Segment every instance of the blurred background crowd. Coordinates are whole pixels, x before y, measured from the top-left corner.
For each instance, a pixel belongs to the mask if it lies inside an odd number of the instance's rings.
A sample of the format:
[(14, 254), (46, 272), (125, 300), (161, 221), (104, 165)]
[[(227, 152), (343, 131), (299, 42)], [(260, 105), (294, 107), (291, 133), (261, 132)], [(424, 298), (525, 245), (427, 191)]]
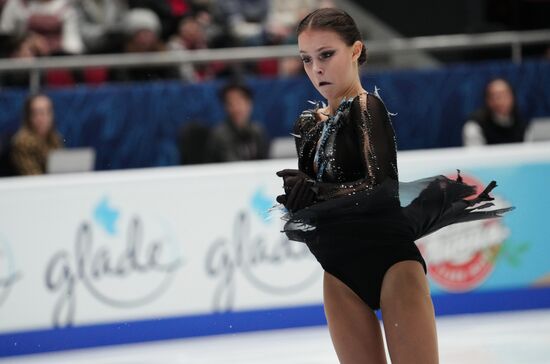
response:
[[(244, 62), (213, 61), (137, 67), (111, 67), (107, 64), (78, 68), (50, 68), (39, 73), (39, 89), (28, 90), (33, 83), (31, 72), (9, 71), (9, 66), (37, 59), (62, 59), (82, 55), (142, 54), (175, 51), (185, 54), (203, 50), (296, 44), (295, 28), (300, 19), (314, 8), (336, 6), (351, 12), (367, 40), (381, 41), (447, 34), (477, 35), (485, 32), (546, 30), (550, 28), (550, 0), (489, 0), (442, 4), (433, 0), (382, 2), (331, 0), (0, 0), (0, 63), (8, 66), (8, 70), (0, 71), (0, 103), (6, 115), (0, 117), (0, 169), (2, 175), (42, 174), (48, 172), (48, 157), (51, 151), (62, 148), (90, 147), (99, 153), (95, 169), (107, 169), (262, 159), (277, 155), (277, 145), (292, 151), (289, 135), (293, 116), (287, 116), (274, 127), (272, 119), (276, 109), (265, 98), (283, 100), (279, 107), (288, 109), (290, 115), (296, 115), (304, 100), (297, 99), (312, 92), (294, 92), (290, 97), (285, 89), (306, 90), (302, 65), (297, 56), (262, 58)], [(550, 85), (532, 88), (518, 76), (521, 72), (509, 59), (501, 72), (485, 72), (486, 77), (467, 90), (476, 101), (467, 102), (453, 117), (461, 120), (448, 129), (439, 113), (431, 115), (440, 128), (455, 134), (449, 137), (433, 136), (440, 141), (414, 144), (415, 136), (403, 137), (403, 149), (523, 142), (528, 134), (531, 118), (550, 116), (550, 101), (538, 102), (535, 109), (527, 100), (533, 99), (529, 92), (547, 95)], [(509, 58), (509, 48), (488, 47), (484, 49), (460, 49), (442, 54), (423, 52), (408, 52), (395, 57), (370, 57), (367, 71), (390, 65), (413, 69), (419, 65), (440, 69), (453, 62), (493, 61)], [(179, 83), (176, 99), (185, 93), (186, 106), (164, 105), (175, 112), (119, 116), (121, 103), (97, 116), (99, 106), (107, 108), (108, 100), (95, 100), (101, 92), (116, 84), (135, 84), (122, 92), (130, 109), (141, 110), (144, 106), (135, 92), (156, 92), (159, 82), (165, 86)], [(159, 125), (152, 143), (166, 139), (177, 146), (177, 152), (168, 152), (165, 143), (151, 149), (149, 154), (178, 155), (165, 158), (148, 156), (135, 160), (120, 154), (120, 143), (114, 140), (105, 141), (105, 133), (113, 133), (112, 129), (121, 128), (124, 138), (130, 138), (134, 128), (143, 127), (142, 133), (151, 135), (151, 124)], [(550, 39), (521, 48), (523, 58), (548, 63), (550, 59)], [(95, 111), (84, 111), (85, 97), (96, 102)], [(407, 83), (399, 80), (392, 86), (407, 91)], [(364, 74), (383, 83), (387, 74), (372, 75)], [(405, 127), (396, 122), (398, 134), (405, 134)], [(63, 109), (61, 124), (56, 122), (59, 109)], [(300, 83), (281, 86), (282, 79)], [(449, 100), (425, 100), (443, 105)], [(390, 87), (385, 88), (386, 96), (396, 92)], [(87, 87), (87, 96), (79, 96), (83, 89), (76, 87)], [(126, 154), (137, 154), (129, 147)], [(135, 137), (134, 148), (141, 140)], [(159, 100), (170, 98), (157, 95)]]
[[(284, 44), (292, 44), (296, 42), (294, 31), (297, 22), (310, 11), (321, 6), (334, 6), (331, 0), (103, 0), (1, 0), (0, 5), (2, 13), (0, 24), (2, 35), (2, 57), (21, 58), (86, 54), (160, 52), (170, 50), (190, 50)], [(231, 70), (220, 61), (200, 66), (166, 67), (142, 69), (138, 68), (111, 70), (107, 67), (84, 71), (79, 74), (56, 72), (46, 80), (49, 85), (66, 85), (79, 82), (96, 83), (108, 81), (135, 81), (179, 78), (191, 82), (206, 80), (226, 75)], [(247, 72), (262, 75), (274, 75), (300, 72), (300, 63), (267, 61), (247, 65)], [(3, 86), (17, 86), (26, 85), (28, 80), (23, 77), (15, 78), (7, 76), (2, 79)]]

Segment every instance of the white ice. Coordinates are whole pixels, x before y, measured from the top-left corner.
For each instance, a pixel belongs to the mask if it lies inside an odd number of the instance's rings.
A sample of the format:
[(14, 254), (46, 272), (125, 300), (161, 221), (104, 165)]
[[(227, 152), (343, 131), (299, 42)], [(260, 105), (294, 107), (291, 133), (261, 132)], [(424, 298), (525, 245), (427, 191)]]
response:
[[(50, 354), (44, 354), (3, 359), (0, 363), (27, 364), (42, 364), (46, 363), (65, 364), (147, 364), (157, 363), (168, 364), (219, 364), (223, 363), (248, 364), (271, 364), (275, 363), (294, 364), (322, 364), (337, 363), (326, 326), (315, 327), (225, 335), (188, 339), (81, 350)], [(440, 317), (437, 321), (441, 364), (550, 364), (550, 310), (534, 310), (528, 311)]]

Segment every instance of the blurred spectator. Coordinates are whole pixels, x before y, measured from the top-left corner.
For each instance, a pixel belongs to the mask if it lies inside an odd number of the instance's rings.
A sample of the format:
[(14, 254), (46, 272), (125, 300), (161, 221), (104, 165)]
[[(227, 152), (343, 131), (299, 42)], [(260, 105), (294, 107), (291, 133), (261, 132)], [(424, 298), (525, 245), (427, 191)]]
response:
[(24, 105), (22, 126), (12, 139), (11, 146), (11, 156), (13, 165), (17, 173), (23, 175), (33, 175), (45, 173), (48, 155), (50, 151), (63, 147), (63, 141), (61, 135), (57, 132), (55, 127), (53, 107), (50, 98), (45, 95), (40, 94), (28, 97)]
[(77, 15), (71, 0), (7, 0), (1, 15), (0, 22), (0, 32), (9, 33), (16, 36), (23, 36), (27, 33), (34, 33), (42, 35), (46, 39), (48, 47), (47, 55), (68, 54), (77, 54), (83, 52), (83, 44), (79, 32)]
[[(160, 33), (160, 22), (155, 13), (148, 9), (132, 9), (126, 15), (124, 21), (124, 30), (126, 38), (123, 51), (127, 53), (161, 52), (166, 50), (166, 47), (159, 37)], [(116, 81), (144, 81), (170, 79), (174, 79), (178, 78), (178, 70), (172, 66), (157, 66), (155, 67), (122, 68), (112, 71), (111, 78)]]
[(269, 11), (269, 4), (268, 0), (216, 0), (213, 8), (215, 12), (215, 18), (218, 23), (223, 24), (223, 26), (237, 41), (239, 46), (258, 46), (264, 44), (263, 37), (264, 27)]
[[(177, 33), (170, 40), (167, 47), (172, 50), (188, 50), (207, 49), (207, 41), (205, 32), (202, 26), (194, 16), (188, 16), (183, 18), (180, 22)], [(207, 65), (200, 65), (184, 64), (180, 66), (180, 75), (182, 79), (189, 81), (198, 81), (212, 76)]]
[[(14, 59), (24, 59), (40, 57), (48, 55), (49, 47), (45, 37), (35, 33), (30, 33), (22, 37), (5, 37), (0, 44), (0, 57), (6, 57)], [(81, 70), (56, 69), (44, 70), (38, 74), (40, 84), (50, 87), (63, 86), (69, 86), (81, 81), (90, 84), (97, 84), (105, 82), (107, 78), (107, 73), (106, 69), (98, 68), (88, 68)], [(30, 77), (29, 72), (25, 71), (0, 72), (0, 86), (7, 87), (29, 87), (30, 83)]]
[(298, 57), (287, 57), (279, 60), (278, 63), (278, 76), (282, 78), (288, 77), (292, 77), (300, 75), (305, 75), (305, 73), (302, 60)]
[(128, 0), (128, 4), (132, 9), (137, 8), (146, 8), (154, 12), (158, 17), (161, 24), (161, 28), (159, 33), (159, 37), (164, 40), (167, 40), (172, 34), (176, 33), (179, 21), (182, 17), (190, 12), (191, 8), (188, 0)]
[(475, 111), (463, 127), (463, 144), (466, 146), (521, 142), (524, 140), (526, 125), (520, 115), (518, 110), (516, 98), (512, 87), (509, 82), (501, 78), (498, 78), (491, 81), (486, 85), (484, 95), (484, 106), (480, 109)]
[(251, 116), (253, 107), (252, 98), (252, 91), (245, 85), (238, 83), (229, 83), (221, 90), (219, 95), (227, 115), (226, 120), (215, 128), (212, 133), (208, 143), (206, 161), (211, 162), (222, 162), (264, 159), (268, 156), (269, 145), (264, 131), (260, 124), (251, 121)]
[(122, 26), (122, 22), (124, 15), (128, 10), (127, 1), (123, 0), (81, 0), (74, 3), (79, 17), (79, 28), (83, 42), (88, 53), (94, 53), (113, 52), (120, 43), (123, 30)]
[[(49, 48), (46, 40), (43, 36), (36, 34), (27, 34), (29, 35), (17, 37), (18, 36), (4, 37), (2, 44), (2, 57), (6, 57), (14, 59), (27, 59), (48, 55)], [(4, 72), (0, 74), (0, 85), (4, 87), (28, 87), (30, 82), (30, 77), (28, 72)]]
[(320, 0), (270, 0), (269, 3), (270, 10), (267, 20), (267, 31), (270, 37), (273, 38), (272, 42), (277, 43), (287, 43), (290, 37), (292, 43), (296, 43), (295, 36), (295, 29), (300, 20), (313, 10), (319, 7), (320, 3)]
[[(298, 24), (305, 16), (316, 8), (329, 7), (334, 5), (332, 1), (324, 0), (270, 0), (269, 5), (270, 9), (265, 28), (265, 45), (292, 44), (296, 44), (297, 40), (295, 30)], [(261, 75), (267, 76), (290, 77), (303, 74), (303, 65), (299, 57), (289, 57), (276, 60), (266, 59), (258, 62), (258, 68)]]

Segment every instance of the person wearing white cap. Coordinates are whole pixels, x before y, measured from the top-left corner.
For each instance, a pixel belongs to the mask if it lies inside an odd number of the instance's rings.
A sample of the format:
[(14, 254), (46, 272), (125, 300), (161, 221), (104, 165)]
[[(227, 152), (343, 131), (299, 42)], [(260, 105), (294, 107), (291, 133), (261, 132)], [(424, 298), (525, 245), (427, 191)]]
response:
[[(126, 53), (137, 53), (160, 52), (167, 50), (164, 44), (160, 39), (161, 25), (159, 18), (153, 11), (143, 8), (135, 8), (128, 12), (123, 21), (123, 29), (126, 40), (122, 50)], [(150, 81), (168, 79), (175, 79), (179, 77), (177, 70), (171, 66), (159, 66), (157, 67), (144, 67), (123, 69), (119, 69), (112, 72), (111, 78), (115, 81)]]

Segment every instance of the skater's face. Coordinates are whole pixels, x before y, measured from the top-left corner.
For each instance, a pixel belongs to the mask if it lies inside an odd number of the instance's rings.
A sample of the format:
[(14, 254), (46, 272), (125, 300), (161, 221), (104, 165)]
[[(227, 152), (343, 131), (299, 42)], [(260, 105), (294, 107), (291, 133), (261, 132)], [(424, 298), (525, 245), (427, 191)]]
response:
[(298, 39), (300, 54), (305, 70), (310, 80), (323, 97), (329, 100), (337, 98), (346, 94), (349, 89), (358, 81), (358, 59), (361, 53), (362, 47), (362, 42), (358, 41), (354, 42), (351, 46), (346, 44), (339, 34), (333, 31), (327, 30), (307, 29), (299, 34)]

